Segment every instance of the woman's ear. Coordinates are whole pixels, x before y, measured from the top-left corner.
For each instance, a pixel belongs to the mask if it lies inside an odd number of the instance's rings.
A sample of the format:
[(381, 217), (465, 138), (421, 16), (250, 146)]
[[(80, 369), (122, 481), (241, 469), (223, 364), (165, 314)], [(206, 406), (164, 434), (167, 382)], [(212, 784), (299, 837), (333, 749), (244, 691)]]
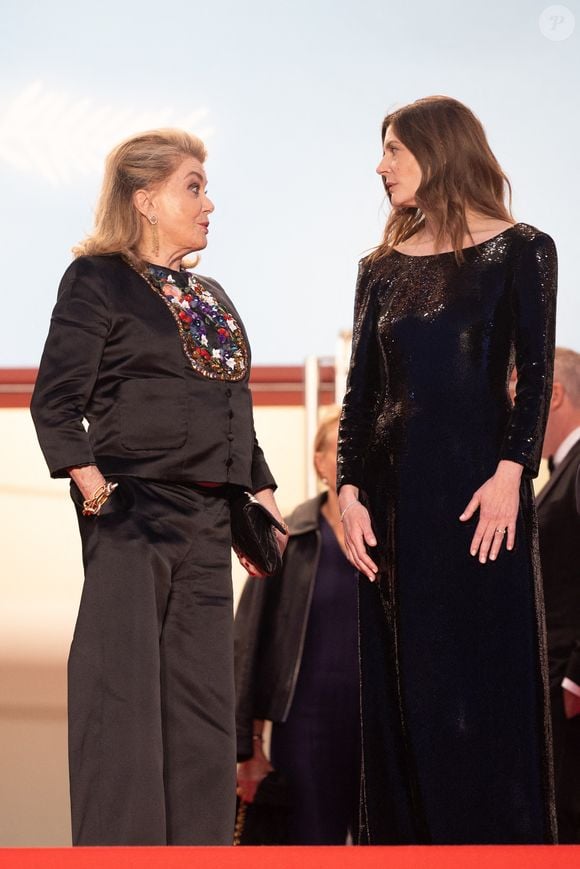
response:
[(558, 380), (554, 380), (552, 390), (552, 394), (550, 406), (550, 410), (552, 411), (559, 408), (562, 404), (564, 399), (565, 393), (564, 387), (562, 385)]
[(144, 189), (139, 189), (133, 193), (133, 203), (138, 212), (148, 220), (153, 208), (153, 204), (150, 196), (150, 192)]
[(316, 451), (313, 458), (314, 466), (319, 479), (322, 479), (324, 476), (324, 472), (321, 466), (322, 460), (324, 453), (319, 451)]

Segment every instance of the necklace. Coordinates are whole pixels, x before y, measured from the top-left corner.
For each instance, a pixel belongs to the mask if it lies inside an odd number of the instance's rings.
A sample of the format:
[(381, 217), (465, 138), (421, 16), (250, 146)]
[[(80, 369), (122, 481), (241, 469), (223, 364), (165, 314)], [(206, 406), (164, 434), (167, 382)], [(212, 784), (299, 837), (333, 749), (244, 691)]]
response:
[(139, 271), (128, 258), (123, 257), (125, 261), (163, 301), (176, 323), (185, 355), (196, 372), (207, 378), (232, 381), (242, 380), (246, 375), (248, 367), (248, 350), (241, 327), (223, 303), (219, 302), (211, 292), (203, 286), (193, 274), (184, 270), (180, 274), (186, 283), (182, 289), (169, 270), (158, 266), (149, 265), (146, 271)]

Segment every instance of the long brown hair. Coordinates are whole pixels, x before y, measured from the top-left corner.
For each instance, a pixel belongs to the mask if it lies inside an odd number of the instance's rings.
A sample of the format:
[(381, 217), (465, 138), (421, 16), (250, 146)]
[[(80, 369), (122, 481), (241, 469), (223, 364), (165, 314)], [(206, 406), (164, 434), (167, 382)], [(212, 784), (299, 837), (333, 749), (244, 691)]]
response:
[(424, 226), (426, 215), (437, 228), (436, 243), (437, 248), (450, 241), (459, 262), (463, 259), (462, 251), (464, 237), (470, 233), (466, 217), (467, 208), (489, 217), (513, 222), (511, 211), (511, 187), (508, 179), (490, 148), (483, 126), (471, 110), (457, 100), (444, 96), (431, 96), (416, 101), (387, 115), (382, 122), (381, 139), (382, 144), (389, 126), (398, 138), (411, 152), (419, 164), (422, 178), (415, 196), (417, 206), (392, 209), (387, 221), (382, 241), (370, 256), (372, 262), (390, 254), (394, 247), (416, 234)]
[(168, 128), (152, 130), (132, 136), (116, 146), (106, 159), (104, 178), (95, 214), (94, 231), (73, 249), (74, 256), (121, 253), (139, 264), (138, 249), (142, 233), (142, 220), (133, 202), (133, 194), (140, 189), (148, 189), (166, 180), (185, 157), (191, 156), (203, 163), (206, 157), (206, 150), (202, 141), (194, 135), (179, 129)]

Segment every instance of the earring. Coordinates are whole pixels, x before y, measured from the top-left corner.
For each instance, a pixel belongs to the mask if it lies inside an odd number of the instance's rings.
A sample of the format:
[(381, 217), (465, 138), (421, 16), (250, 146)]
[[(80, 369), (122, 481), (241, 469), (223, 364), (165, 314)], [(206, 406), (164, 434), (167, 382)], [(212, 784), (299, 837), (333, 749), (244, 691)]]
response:
[(324, 475), (322, 478), (322, 482), (323, 484), (328, 486), (328, 480)]
[(151, 226), (152, 238), (152, 253), (155, 258), (159, 253), (159, 240), (158, 223), (158, 219), (156, 215), (152, 215), (152, 216), (148, 218)]

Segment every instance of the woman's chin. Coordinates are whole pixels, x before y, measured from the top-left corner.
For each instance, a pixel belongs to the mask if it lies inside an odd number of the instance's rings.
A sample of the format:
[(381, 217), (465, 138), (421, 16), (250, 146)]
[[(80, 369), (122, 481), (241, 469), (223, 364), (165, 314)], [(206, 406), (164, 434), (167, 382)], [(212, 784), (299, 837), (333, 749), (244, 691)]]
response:
[(188, 253), (195, 253), (202, 250), (206, 248), (208, 242), (207, 238), (205, 238), (200, 240), (196, 240), (195, 244), (192, 245)]

